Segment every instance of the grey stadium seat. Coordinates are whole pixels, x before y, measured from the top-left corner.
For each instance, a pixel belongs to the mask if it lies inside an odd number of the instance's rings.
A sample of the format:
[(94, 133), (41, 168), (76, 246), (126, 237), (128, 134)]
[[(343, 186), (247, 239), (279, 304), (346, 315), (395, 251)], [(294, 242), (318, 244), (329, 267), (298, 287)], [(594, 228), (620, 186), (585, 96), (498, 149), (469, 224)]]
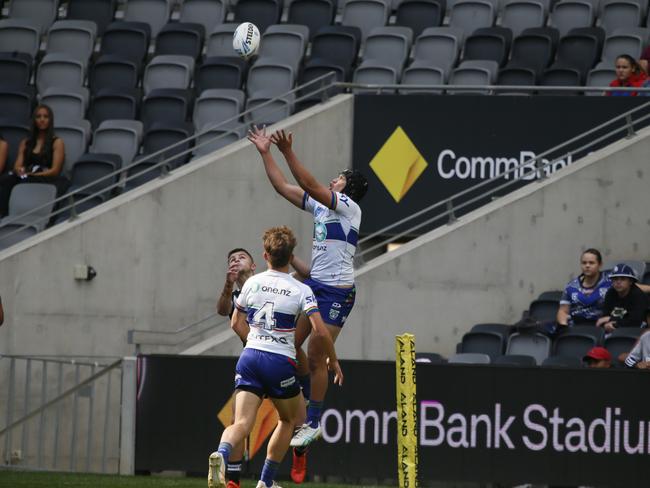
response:
[(465, 353), (478, 353), (487, 354), (492, 360), (496, 357), (504, 354), (506, 345), (505, 336), (496, 332), (488, 331), (471, 331), (463, 335), (460, 352)]
[(240, 137), (238, 133), (233, 131), (215, 129), (202, 132), (198, 137), (195, 143), (195, 148), (193, 152), (194, 158), (192, 159), (196, 159), (238, 141)]
[(453, 355), (448, 358), (448, 364), (490, 364), (491, 362), (490, 358), (487, 354), (473, 353), (458, 353)]
[(129, 165), (137, 153), (141, 143), (143, 134), (143, 125), (141, 121), (127, 120), (109, 120), (101, 123), (95, 131), (91, 148), (91, 152), (96, 153), (103, 153), (116, 154), (121, 157), (122, 167)]
[(210, 34), (206, 42), (206, 50), (205, 57), (218, 56), (233, 56), (232, 38), (238, 24), (232, 23), (218, 25)]
[(295, 101), (295, 94), (289, 94), (279, 98), (271, 92), (260, 91), (262, 92), (256, 92), (249, 96), (246, 102), (246, 113), (244, 117), (247, 122), (260, 126), (273, 124), (287, 118), (292, 114)]
[(399, 89), (399, 92), (403, 94), (416, 93), (435, 93), (439, 94), (443, 93), (443, 90), (425, 89), (420, 89), (408, 88), (409, 85), (442, 85), (446, 84), (446, 74), (441, 68), (424, 66), (414, 63), (404, 71), (402, 76), (401, 83), (404, 87)]
[(542, 3), (538, 1), (528, 0), (516, 0), (506, 4), (503, 10), (500, 25), (511, 29), (514, 37), (520, 35), (525, 28), (544, 27), (546, 21), (546, 17), (547, 13)]
[[(54, 185), (42, 183), (17, 184), (12, 190), (9, 202), (9, 212), (7, 216), (0, 221), (0, 227), (7, 223), (27, 225), (33, 226), (38, 233), (45, 228), (47, 224), (54, 205), (54, 200), (56, 196), (56, 188)], [(23, 215), (29, 212), (32, 212), (28, 215)]]
[(54, 23), (50, 28), (48, 32), (47, 45), (46, 53), (64, 53), (71, 57), (87, 64), (93, 52), (97, 33), (97, 27), (94, 22), (85, 20), (61, 20)]
[(439, 68), (447, 74), (456, 63), (458, 59), (462, 43), (462, 38), (463, 34), (462, 30), (446, 27), (434, 27), (425, 29), (421, 35), (417, 38), (413, 51), (414, 62), (418, 62), (422, 66), (426, 65)]
[(383, 26), (387, 24), (389, 13), (389, 7), (388, 2), (381, 0), (349, 0), (344, 4), (341, 21), (341, 25), (346, 26), (354, 26), (360, 29), (364, 40), (370, 33), (373, 28)]
[(605, 5), (600, 16), (600, 24), (608, 34), (612, 34), (615, 30), (623, 28), (635, 28), (640, 26), (642, 21), (641, 6), (635, 1), (622, 1), (612, 2)]
[(541, 365), (544, 360), (550, 355), (551, 349), (551, 339), (540, 333), (525, 333), (517, 332), (510, 335), (506, 349), (506, 354), (511, 355), (525, 355), (534, 357), (537, 365)]
[(297, 24), (309, 27), (310, 37), (313, 38), (318, 30), (323, 27), (332, 24), (334, 20), (336, 8), (334, 0), (293, 0), (289, 7), (287, 23), (292, 24)]
[[(71, 176), (71, 185), (69, 192), (74, 192), (75, 212), (80, 213), (106, 201), (111, 197), (112, 190), (107, 188), (115, 184), (118, 180), (118, 174), (109, 176), (121, 167), (121, 160), (119, 156), (114, 154), (87, 153), (80, 156), (73, 166)], [(57, 220), (61, 221), (70, 217), (70, 210), (62, 213)], [(93, 195), (90, 199), (84, 198)]]
[(553, 356), (577, 357), (582, 358), (587, 351), (593, 347), (601, 345), (604, 338), (604, 329), (590, 325), (577, 326), (569, 327), (567, 331), (555, 339), (554, 346)]
[(600, 62), (608, 63), (613, 66), (618, 55), (623, 53), (628, 54), (638, 60), (645, 45), (645, 41), (638, 35), (619, 34), (614, 34), (607, 37), (604, 44)]
[[(356, 69), (354, 73), (353, 80), (354, 83), (365, 84), (398, 84), (398, 73), (396, 69), (385, 64), (379, 63), (375, 63), (371, 61), (367, 61)], [(358, 93), (371, 91), (377, 91), (373, 89), (363, 88), (356, 88), (353, 92)], [(388, 90), (384, 89), (382, 93), (390, 93), (394, 90)]]
[(53, 111), (55, 115), (55, 120), (57, 124), (75, 124), (84, 119), (87, 111), (89, 99), (89, 93), (87, 88), (83, 87), (72, 88), (50, 87), (41, 95), (41, 102), (49, 106)]
[(412, 33), (411, 28), (395, 26), (381, 27), (373, 29), (366, 41), (363, 57), (363, 61), (370, 60), (383, 63), (393, 67), (401, 74), (403, 68), (411, 49), (412, 39)]
[(215, 27), (224, 21), (227, 9), (223, 2), (218, 0), (184, 0), (181, 6), (180, 13), (180, 22), (195, 23), (203, 25), (206, 34), (211, 33)]
[(484, 0), (461, 0), (452, 7), (450, 17), (449, 26), (454, 28), (461, 29), (464, 33), (465, 39), (477, 29), (485, 27), (491, 27), (494, 23), (496, 12), (492, 3)]
[(143, 78), (143, 87), (145, 95), (157, 88), (166, 88), (187, 89), (190, 85), (194, 71), (194, 59), (188, 56), (172, 55), (161, 55), (153, 58), (146, 67)]
[(189, 56), (195, 60), (199, 57), (202, 51), (205, 37), (205, 32), (203, 26), (199, 24), (193, 23), (170, 22), (161, 29), (156, 40), (155, 55), (182, 55)]
[(630, 352), (635, 345), (638, 339), (644, 331), (644, 329), (629, 327), (620, 327), (622, 328), (615, 329), (609, 336), (604, 339), (604, 347), (611, 353), (613, 361), (616, 361), (621, 354)]
[[(648, 10), (648, 0), (635, 0), (638, 5), (639, 5), (641, 9), (641, 13), (642, 19), (646, 17)], [(601, 14), (606, 5), (610, 3), (615, 3), (621, 0), (601, 0), (599, 7), (599, 15)]]
[[(498, 70), (498, 65), (495, 61), (477, 60), (469, 60), (461, 63), (457, 68), (452, 71), (449, 81), (449, 85), (491, 85), (495, 83)], [(465, 90), (461, 91), (451, 89), (447, 92), (453, 94), (457, 93), (488, 94), (489, 90)]]
[(69, 88), (76, 89), (82, 87), (85, 79), (86, 66), (82, 61), (71, 59), (66, 53), (52, 53), (46, 55), (40, 63), (36, 76), (36, 85), (39, 93), (45, 93), (50, 87)]
[(445, 15), (445, 0), (403, 0), (398, 5), (395, 17), (395, 25), (408, 27), (412, 29), (413, 35), (417, 38), (427, 27), (440, 26)]
[(5, 52), (19, 52), (28, 54), (33, 58), (37, 55), (40, 45), (40, 31), (37, 27), (24, 19), (0, 19), (0, 51)]
[(41, 34), (45, 33), (56, 18), (59, 4), (59, 0), (12, 0), (9, 6), (9, 17), (15, 19), (25, 19), (37, 27)]
[(291, 66), (277, 61), (271, 58), (266, 59), (261, 59), (250, 69), (246, 86), (246, 92), (249, 96), (257, 92), (264, 91), (278, 95), (284, 94), (293, 88), (295, 80), (295, 72)]
[[(238, 118), (239, 114), (242, 113), (245, 105), (245, 95), (243, 91), (232, 89), (210, 89), (203, 91), (195, 103), (193, 114), (193, 121), (197, 131), (201, 131), (207, 128), (213, 128), (233, 130), (240, 130), (241, 123)], [(226, 122), (229, 118), (234, 120)], [(245, 134), (239, 133), (242, 137)]]
[(550, 26), (558, 29), (561, 36), (567, 35), (571, 29), (581, 27), (590, 27), (594, 24), (595, 12), (592, 4), (586, 1), (576, 0), (563, 0), (556, 4), (550, 16)]
[[(616, 72), (614, 68), (599, 68), (597, 67), (589, 71), (586, 82), (586, 86), (591, 87), (608, 87), (611, 81), (616, 78)], [(585, 95), (592, 96), (602, 96), (604, 92), (590, 91), (585, 93)]]
[(72, 20), (86, 20), (94, 22), (97, 27), (97, 35), (102, 36), (107, 26), (112, 22), (117, 4), (117, 0), (68, 0), (67, 19)]
[(80, 156), (87, 152), (88, 145), (91, 133), (91, 126), (89, 121), (85, 120), (81, 120), (74, 124), (59, 124), (58, 121), (54, 130), (57, 137), (59, 137), (64, 141), (65, 147), (64, 172), (69, 175), (75, 162), (79, 159)]
[(20, 143), (24, 138), (28, 137), (31, 132), (26, 120), (24, 123), (19, 121), (13, 122), (0, 119), (0, 135), (8, 144), (8, 150), (7, 161), (13, 163), (16, 159)]
[(170, 17), (172, 4), (171, 0), (129, 0), (126, 4), (124, 16), (124, 21), (143, 22), (149, 24), (151, 31), (151, 36), (156, 37), (159, 32), (168, 21)]
[(306, 26), (285, 24), (279, 25), (271, 25), (262, 36), (258, 57), (263, 58), (271, 58), (283, 63), (291, 66), (296, 73), (303, 59), (309, 38), (309, 30)]

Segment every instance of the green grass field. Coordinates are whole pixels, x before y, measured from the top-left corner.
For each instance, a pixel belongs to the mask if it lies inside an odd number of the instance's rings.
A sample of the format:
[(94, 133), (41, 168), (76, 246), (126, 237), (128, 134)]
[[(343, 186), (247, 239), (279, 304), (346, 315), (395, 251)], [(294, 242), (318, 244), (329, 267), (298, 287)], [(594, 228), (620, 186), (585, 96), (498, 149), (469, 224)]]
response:
[[(85, 474), (52, 473), (15, 471), (6, 471), (0, 470), (0, 488), (150, 488), (207, 488), (207, 481), (203, 478), (170, 477), (156, 476), (120, 476)], [(283, 488), (295, 488), (299, 486), (303, 488), (353, 488), (352, 485), (338, 485), (319, 483), (305, 483), (298, 485), (288, 482), (279, 482)], [(250, 480), (244, 480), (241, 488), (254, 488), (256, 481)], [(360, 488), (356, 484), (354, 488)]]

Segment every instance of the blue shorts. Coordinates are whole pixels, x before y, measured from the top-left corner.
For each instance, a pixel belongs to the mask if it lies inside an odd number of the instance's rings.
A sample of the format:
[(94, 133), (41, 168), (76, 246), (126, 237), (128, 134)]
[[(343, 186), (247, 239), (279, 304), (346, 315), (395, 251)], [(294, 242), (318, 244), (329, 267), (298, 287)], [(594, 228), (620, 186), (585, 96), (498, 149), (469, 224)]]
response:
[(265, 395), (271, 398), (292, 398), (300, 393), (300, 387), (296, 375), (296, 364), (294, 360), (284, 355), (248, 348), (244, 348), (236, 366), (235, 383), (235, 389), (249, 391), (261, 397)]
[(325, 323), (341, 327), (343, 326), (355, 303), (356, 289), (354, 285), (350, 288), (339, 288), (321, 283), (310, 278), (303, 282), (311, 288), (318, 303), (318, 307), (322, 318)]

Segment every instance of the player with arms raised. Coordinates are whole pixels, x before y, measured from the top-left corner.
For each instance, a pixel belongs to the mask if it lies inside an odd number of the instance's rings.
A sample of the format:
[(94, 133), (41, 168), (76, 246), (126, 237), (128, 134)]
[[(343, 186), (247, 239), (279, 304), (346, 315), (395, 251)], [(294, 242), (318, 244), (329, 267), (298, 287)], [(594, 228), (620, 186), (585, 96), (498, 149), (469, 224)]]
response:
[[(292, 149), (293, 136), (280, 130), (268, 138), (265, 129), (254, 128), (249, 134), (249, 139), (260, 152), (268, 178), (277, 192), (300, 209), (310, 212), (314, 218), (314, 236), (310, 277), (304, 282), (314, 291), (321, 315), (332, 341), (336, 340), (354, 304), (355, 298), (353, 259), (355, 253), (361, 219), (361, 210), (358, 204), (367, 191), (368, 183), (364, 176), (357, 171), (345, 170), (332, 180), (327, 187), (318, 182), (300, 162)], [(306, 421), (293, 438), (291, 445), (297, 448), (295, 455), (321, 435), (320, 420), (328, 382), (326, 341), (313, 336), (309, 343), (308, 355), (311, 374), (311, 392)], [(270, 153), (270, 143), (275, 144), (283, 155), (299, 186), (289, 184)], [(300, 347), (309, 333), (308, 328), (299, 326), (296, 335), (296, 346)]]
[(296, 353), (294, 338), (297, 320), (302, 312), (308, 317), (315, 337), (320, 339), (325, 348), (335, 375), (334, 382), (342, 385), (343, 375), (337, 360), (333, 343), (321, 319), (316, 301), (310, 288), (288, 274), (291, 259), (296, 240), (291, 230), (285, 226), (268, 229), (263, 235), (264, 257), (269, 269), (248, 279), (236, 300), (231, 326), (246, 345), (236, 366), (235, 385), (235, 422), (224, 430), (217, 452), (211, 454), (209, 460), (208, 488), (225, 488), (225, 469), (233, 447), (243, 441), (253, 428), (257, 412), (265, 394), (271, 399), (278, 413), (279, 422), (270, 439), (267, 450), (267, 456), (257, 488), (267, 488), (275, 486), (274, 480), (275, 474), (289, 446), (293, 432), (295, 421), (304, 405), (296, 375)]

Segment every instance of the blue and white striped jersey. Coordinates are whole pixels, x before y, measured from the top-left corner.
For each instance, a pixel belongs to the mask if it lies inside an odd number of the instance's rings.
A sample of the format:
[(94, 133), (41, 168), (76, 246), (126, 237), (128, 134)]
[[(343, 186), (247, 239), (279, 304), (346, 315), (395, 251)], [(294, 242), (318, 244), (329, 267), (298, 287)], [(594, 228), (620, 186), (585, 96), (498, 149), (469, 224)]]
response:
[(310, 288), (288, 274), (272, 270), (268, 270), (248, 278), (234, 304), (240, 312), (246, 313), (250, 331), (247, 337), (246, 347), (283, 355), (295, 359), (296, 355), (294, 342), (295, 328), (297, 320), (301, 312), (310, 315), (318, 311), (317, 303)]
[(314, 234), (312, 251), (311, 278), (319, 282), (332, 286), (352, 286), (354, 282), (353, 260), (357, 244), (362, 212), (359, 206), (346, 195), (338, 192), (332, 192), (332, 198), (331, 209), (313, 199), (305, 192), (303, 198), (302, 208), (314, 215)]

